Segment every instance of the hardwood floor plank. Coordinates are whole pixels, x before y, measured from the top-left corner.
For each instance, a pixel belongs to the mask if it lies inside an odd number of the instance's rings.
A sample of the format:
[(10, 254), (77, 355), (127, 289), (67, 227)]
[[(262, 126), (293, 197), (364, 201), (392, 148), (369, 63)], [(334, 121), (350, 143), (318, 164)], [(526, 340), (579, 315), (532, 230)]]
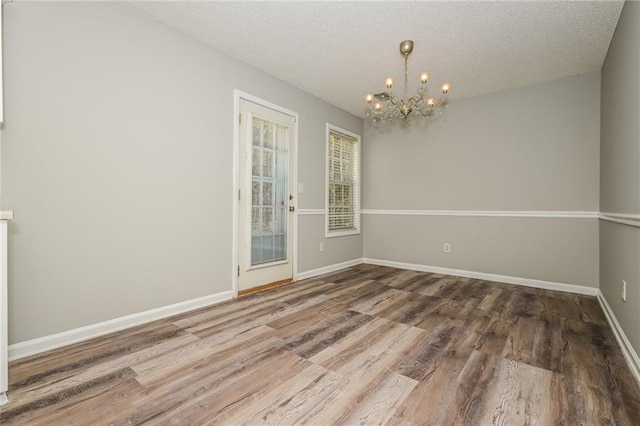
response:
[(125, 381), (117, 383), (105, 391), (77, 401), (70, 405), (66, 406), (51, 406), (52, 410), (44, 415), (41, 414), (41, 418), (34, 422), (29, 422), (29, 424), (34, 426), (39, 425), (45, 426), (56, 425), (83, 425), (110, 424), (118, 420), (121, 416), (134, 413), (136, 409), (129, 399), (141, 391), (142, 387), (135, 379), (130, 379)]
[(482, 411), (478, 417), (478, 424), (506, 424), (541, 425), (559, 424), (560, 419), (553, 418), (553, 406), (555, 402), (551, 397), (551, 388), (553, 384), (553, 377), (554, 373), (512, 360), (507, 360), (493, 357), (498, 363), (489, 394)]
[[(290, 397), (284, 398), (279, 397), (276, 403), (265, 405), (261, 412), (254, 413), (248, 412), (247, 414), (251, 413), (250, 419), (239, 422), (237, 424), (281, 424), (285, 425), (302, 424), (298, 419), (302, 418), (313, 408), (321, 405), (341, 386), (343, 386), (346, 379), (342, 376), (336, 373), (314, 364), (315, 367), (309, 367), (308, 370), (319, 369), (324, 372), (311, 382), (301, 380), (307, 384), (297, 392), (285, 392)], [(322, 416), (316, 423), (322, 424)], [(290, 389), (283, 384), (281, 388)], [(322, 415), (321, 409), (319, 414)], [(314, 424), (313, 420), (310, 424)]]
[(381, 279), (376, 280), (381, 284), (393, 288), (397, 288), (398, 285), (400, 285), (407, 280), (417, 276), (421, 273), (420, 272), (408, 270), (396, 270), (395, 272)]
[(384, 309), (380, 310), (377, 314), (377, 316), (405, 324), (418, 326), (428, 319), (430, 313), (436, 311), (443, 303), (442, 299), (418, 294), (408, 293), (409, 295), (389, 305)]
[(217, 365), (219, 369), (216, 374), (224, 375), (229, 371), (233, 372), (236, 367), (245, 365), (253, 357), (260, 357), (266, 354), (271, 357), (274, 353), (283, 353), (281, 346), (281, 340), (274, 335), (266, 326), (259, 330), (261, 334), (256, 333), (246, 339), (231, 340), (225, 345), (213, 347), (208, 350), (200, 352), (197, 357), (188, 356), (184, 357), (176, 356), (176, 360), (170, 360), (165, 364), (159, 363), (155, 365), (133, 366), (142, 371), (137, 380), (151, 390), (164, 387), (165, 383), (171, 382), (182, 383), (191, 375), (196, 375), (200, 373), (209, 372), (209, 365)]
[(483, 297), (481, 301), (477, 307), (478, 309), (492, 311), (497, 311), (496, 306), (499, 300), (504, 300), (503, 289), (496, 287), (490, 287), (487, 291), (485, 296)]
[[(187, 332), (196, 334), (199, 333), (206, 335), (214, 333), (224, 328), (230, 328), (236, 325), (253, 322), (257, 319), (262, 317), (288, 308), (288, 305), (281, 303), (264, 302), (259, 304), (248, 306), (246, 310), (242, 310), (201, 320), (185, 328)], [(179, 326), (184, 327), (183, 323), (175, 323)]]
[(441, 362), (437, 363), (434, 369), (429, 372), (424, 379), (419, 382), (399, 406), (386, 424), (391, 425), (441, 425), (446, 418), (454, 413), (446, 413), (444, 407), (449, 407), (454, 396), (453, 386), (463, 367), (455, 359), (444, 358)]
[(321, 319), (337, 314), (343, 314), (348, 311), (345, 303), (339, 303), (335, 301), (327, 300), (327, 301), (311, 306), (307, 309), (299, 310), (290, 314), (277, 319), (266, 324), (266, 325), (279, 331), (278, 335), (284, 339), (293, 336), (303, 330), (307, 329), (315, 324)]
[(171, 339), (185, 333), (177, 327), (170, 323), (162, 321), (136, 327), (116, 334), (118, 338), (114, 340), (114, 334), (97, 338), (95, 342), (83, 342), (52, 351), (50, 358), (41, 354), (11, 363), (9, 370), (9, 387), (14, 389), (27, 387), (35, 383), (47, 380), (58, 380), (62, 377), (66, 377), (88, 368), (93, 365), (105, 362), (135, 351), (152, 346), (167, 339)]
[(240, 326), (244, 326), (249, 327), (267, 324), (279, 319), (323, 302), (329, 297), (325, 295), (316, 295), (315, 297), (297, 305), (290, 305), (282, 303), (274, 304), (274, 307), (265, 307), (251, 313), (247, 313), (243, 315), (235, 315), (227, 321), (222, 320), (218, 320), (214, 323), (208, 322), (186, 330), (202, 338), (218, 333), (225, 329)]
[[(402, 353), (409, 349), (422, 334), (421, 330), (411, 327), (407, 327), (399, 324), (394, 326), (396, 333), (386, 331), (382, 340), (375, 342), (373, 346), (368, 345), (367, 350), (358, 352), (346, 350), (339, 352), (337, 362), (331, 359), (327, 359), (322, 356), (311, 358), (313, 362), (323, 361), (327, 363), (326, 367), (349, 377), (338, 388), (302, 417), (295, 420), (294, 423), (310, 423), (314, 424), (320, 421), (324, 424), (337, 424), (341, 418), (349, 415), (358, 404), (378, 389), (389, 373), (399, 361)], [(360, 343), (364, 343), (367, 339), (360, 339)]]
[(432, 275), (434, 274), (426, 273), (418, 273), (404, 280), (394, 282), (390, 287), (409, 292), (415, 292), (418, 290), (426, 288), (430, 285), (434, 283), (440, 279)]
[(357, 356), (377, 341), (379, 336), (390, 334), (394, 331), (407, 329), (407, 326), (402, 326), (390, 321), (379, 318), (374, 319), (351, 333), (350, 339), (346, 340), (341, 340), (310, 358), (311, 361), (324, 366), (336, 372), (340, 367), (348, 362), (355, 356)]
[(562, 336), (561, 324), (551, 324), (546, 321), (537, 321), (533, 345), (533, 352), (528, 363), (533, 366), (560, 373), (562, 372), (562, 359), (566, 342)]
[(245, 404), (237, 406), (211, 419), (212, 423), (237, 424), (256, 424), (266, 422), (272, 424), (283, 421), (279, 419), (303, 414), (302, 405), (303, 400), (311, 398), (316, 394), (324, 394), (333, 389), (343, 380), (342, 376), (316, 364), (309, 363), (299, 374), (288, 378), (278, 385), (269, 387), (267, 391)]
[(144, 385), (160, 380), (165, 377), (182, 370), (187, 366), (197, 363), (204, 358), (210, 359), (215, 356), (222, 357), (227, 356), (239, 351), (239, 348), (249, 344), (254, 345), (274, 338), (273, 330), (265, 326), (261, 326), (250, 329), (245, 332), (239, 333), (224, 342), (216, 342), (215, 335), (208, 339), (200, 339), (173, 351), (164, 354), (158, 357), (134, 364), (130, 367), (137, 373), (139, 383)]
[[(477, 351), (473, 351), (460, 374), (456, 380), (454, 394), (447, 409), (440, 413), (443, 424), (459, 425), (457, 424), (481, 424), (481, 413), (490, 397), (492, 381), (496, 375), (500, 359), (484, 352)], [(444, 417), (447, 412), (450, 413)]]
[(336, 285), (318, 280), (309, 280), (309, 283), (303, 282), (295, 285), (261, 292), (246, 296), (235, 300), (231, 303), (228, 302), (222, 305), (203, 309), (197, 311), (190, 315), (183, 314), (172, 321), (176, 326), (187, 329), (192, 329), (203, 324), (215, 325), (230, 319), (245, 316), (250, 313), (274, 307), (285, 306), (285, 304), (278, 300), (282, 293), (288, 295), (296, 296), (308, 294), (317, 291), (318, 287), (329, 289)]
[[(4, 407), (0, 413), (0, 423), (5, 424), (24, 416), (35, 415), (46, 417), (48, 412), (54, 410), (67, 408), (81, 401), (91, 398), (104, 392), (123, 382), (135, 377), (135, 373), (130, 368), (126, 367), (119, 370), (101, 377), (88, 381), (84, 381), (72, 387), (68, 387), (61, 391), (49, 394), (42, 397), (35, 397), (31, 400), (16, 404), (12, 403), (9, 407)], [(26, 423), (30, 422), (25, 418)]]
[[(319, 322), (308, 330), (302, 333), (299, 332), (295, 335), (283, 341), (283, 349), (291, 351), (304, 358), (310, 358), (334, 344), (338, 341), (346, 337), (353, 331), (372, 321), (373, 317), (355, 312), (351, 311), (345, 313), (341, 314), (336, 314)], [(281, 335), (278, 331), (277, 335)]]
[[(241, 409), (273, 388), (278, 386), (286, 380), (299, 374), (312, 363), (291, 353), (285, 352), (264, 362), (261, 366), (259, 375), (246, 375), (234, 383), (233, 392), (225, 392), (222, 388), (212, 387), (206, 392), (196, 398), (192, 398), (186, 403), (157, 419), (157, 421), (166, 422), (170, 424), (204, 424), (211, 422), (225, 423), (225, 416)], [(214, 418), (213, 413), (217, 413)]]
[(429, 296), (440, 297), (436, 295), (439, 294), (451, 285), (455, 281), (455, 277), (446, 276), (433, 274), (434, 280), (427, 285), (416, 290), (417, 293)]
[(350, 425), (354, 424), (363, 425), (375, 425), (384, 424), (391, 418), (398, 407), (401, 403), (410, 393), (417, 383), (417, 381), (398, 374), (391, 373), (386, 375), (376, 388), (357, 403), (351, 411), (337, 419), (336, 424), (343, 424)]
[(435, 329), (430, 333), (425, 333), (402, 357), (395, 370), (400, 374), (408, 377), (417, 381), (421, 381), (431, 374), (442, 357), (447, 355), (447, 350), (450, 346), (455, 336), (461, 332), (456, 326), (450, 326), (439, 329)]
[[(629, 374), (624, 374), (619, 367), (623, 359), (612, 332), (609, 328), (594, 323), (575, 320), (566, 320), (563, 335), (567, 342), (566, 353), (563, 359), (563, 371), (568, 397), (577, 402), (570, 406), (569, 417), (603, 423), (612, 418), (619, 418), (622, 424), (632, 424), (637, 421), (640, 410), (640, 389), (632, 384), (636, 380)], [(585, 340), (589, 340), (590, 344), (585, 346)], [(588, 363), (591, 368), (582, 368)]]
[(408, 301), (411, 295), (411, 293), (384, 286), (374, 293), (373, 297), (363, 300), (359, 300), (356, 302), (350, 304), (350, 309), (359, 312), (369, 315), (377, 315), (390, 306), (396, 303), (402, 304)]
[(538, 321), (530, 318), (520, 317), (513, 326), (505, 345), (502, 356), (516, 361), (520, 361), (526, 363), (530, 363), (533, 356), (534, 342)]
[(424, 318), (425, 321), (438, 321), (444, 318), (447, 318), (458, 321), (463, 321), (469, 318), (475, 313), (477, 305), (479, 301), (476, 299), (469, 300), (467, 303), (455, 301), (450, 299), (439, 299), (440, 301), (437, 305), (428, 311)]
[(234, 390), (238, 383), (260, 373), (262, 366), (288, 353), (275, 345), (276, 341), (272, 340), (262, 342), (238, 352), (238, 358), (234, 359), (227, 354), (220, 357), (220, 353), (210, 358), (205, 358), (181, 370), (145, 386), (145, 390), (133, 399), (137, 411), (131, 416), (122, 418), (117, 424), (139, 424), (147, 422), (167, 422), (167, 418), (182, 410), (188, 410), (190, 406), (209, 397), (211, 393)]
[(58, 377), (54, 382), (35, 382), (12, 393), (12, 400), (15, 405), (19, 404), (24, 400), (43, 399), (56, 394), (65, 393), (81, 384), (99, 380), (103, 377), (116, 373), (121, 370), (125, 366), (131, 367), (139, 363), (151, 360), (151, 363), (155, 364), (157, 358), (164, 354), (171, 353), (175, 350), (192, 343), (200, 340), (194, 336), (187, 334), (150, 347), (145, 348), (101, 363), (91, 365), (87, 368), (64, 377)]

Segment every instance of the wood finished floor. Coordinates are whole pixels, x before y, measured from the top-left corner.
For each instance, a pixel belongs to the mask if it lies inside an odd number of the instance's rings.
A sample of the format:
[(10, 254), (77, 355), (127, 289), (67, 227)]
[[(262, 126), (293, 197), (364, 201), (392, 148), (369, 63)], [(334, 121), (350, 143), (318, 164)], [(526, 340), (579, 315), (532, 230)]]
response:
[(14, 362), (10, 366), (10, 403), (2, 408), (0, 423), (37, 425), (168, 424), (314, 424), (553, 425), (640, 424), (640, 392), (595, 298), (476, 280), (361, 264), (339, 272), (285, 286)]

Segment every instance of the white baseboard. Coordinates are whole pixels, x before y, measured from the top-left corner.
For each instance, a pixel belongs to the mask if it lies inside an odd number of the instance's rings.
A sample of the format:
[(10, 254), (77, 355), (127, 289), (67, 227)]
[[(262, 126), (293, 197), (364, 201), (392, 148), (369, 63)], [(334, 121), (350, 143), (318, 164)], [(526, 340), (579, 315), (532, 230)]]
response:
[(12, 361), (96, 337), (145, 323), (228, 300), (233, 299), (233, 291), (227, 291), (210, 295), (130, 315), (70, 330), (39, 338), (11, 345), (8, 349), (8, 360)]
[(551, 290), (594, 296), (598, 295), (598, 289), (591, 287), (532, 279), (479, 272), (470, 271), (407, 263), (368, 258), (364, 258), (364, 263), (419, 271), (485, 280)]
[(6, 392), (2, 392), (1, 394), (0, 392), (0, 406), (7, 404), (9, 402), (7, 396), (6, 397)]
[[(14, 344), (8, 347), (8, 360), (12, 361), (30, 356), (114, 332), (195, 309), (232, 299), (234, 295), (232, 290), (223, 292), (138, 313), (46, 336)], [(299, 280), (313, 277), (363, 263), (362, 257), (352, 260), (296, 274)]]
[[(228, 300), (233, 299), (233, 290), (215, 294), (146, 311), (102, 322), (15, 344), (8, 346), (8, 360), (12, 361), (71, 344), (145, 323)], [(297, 279), (302, 280), (329, 273), (364, 263), (398, 268), (487, 280), (539, 288), (587, 295), (598, 296), (613, 327), (627, 358), (636, 363), (634, 373), (638, 375), (640, 363), (637, 356), (631, 347), (609, 308), (604, 298), (600, 299), (599, 290), (590, 287), (485, 273), (376, 259), (366, 258), (357, 258), (348, 261), (298, 273)], [(626, 345), (630, 349), (624, 349)]]
[(297, 274), (297, 279), (300, 280), (311, 278), (320, 275), (328, 273), (333, 272), (349, 267), (364, 263), (362, 258), (359, 258), (336, 264), (331, 265), (316, 269), (307, 271), (301, 272)]
[(602, 292), (598, 291), (597, 297), (610, 325), (619, 344), (625, 358), (637, 381), (640, 385), (640, 359), (625, 334), (616, 317)]

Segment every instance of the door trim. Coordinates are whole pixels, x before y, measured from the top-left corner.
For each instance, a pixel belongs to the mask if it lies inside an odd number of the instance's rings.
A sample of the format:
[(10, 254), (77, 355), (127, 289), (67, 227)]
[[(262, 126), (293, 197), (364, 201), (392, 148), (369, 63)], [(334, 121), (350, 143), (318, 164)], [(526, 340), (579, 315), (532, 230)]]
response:
[[(293, 139), (291, 143), (293, 154), (290, 159), (293, 163), (293, 173), (290, 177), (293, 181), (296, 188), (298, 180), (298, 124), (299, 118), (298, 113), (234, 88), (233, 138), (233, 180), (232, 203), (232, 263), (231, 267), (232, 287), (234, 298), (238, 297), (238, 283), (239, 247), (239, 222), (238, 218), (239, 208), (238, 198), (239, 184), (239, 155), (240, 133), (240, 124), (238, 119), (240, 111), (240, 101), (243, 100), (249, 101), (290, 116), (294, 117), (293, 130)], [(295, 211), (292, 218), (291, 229), (293, 242), (291, 251), (292, 271), (292, 281), (297, 281), (297, 248), (298, 240), (297, 211)], [(294, 194), (294, 207), (298, 205), (297, 201), (298, 193)]]

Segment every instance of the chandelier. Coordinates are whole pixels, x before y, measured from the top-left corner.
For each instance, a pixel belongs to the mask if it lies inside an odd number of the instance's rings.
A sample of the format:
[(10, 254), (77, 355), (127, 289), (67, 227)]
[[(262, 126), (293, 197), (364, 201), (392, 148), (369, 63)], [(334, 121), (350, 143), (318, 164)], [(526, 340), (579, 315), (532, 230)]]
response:
[(400, 43), (400, 52), (404, 57), (404, 67), (405, 71), (404, 78), (404, 94), (401, 98), (393, 94), (391, 89), (394, 85), (394, 78), (389, 78), (385, 79), (385, 84), (387, 91), (376, 94), (367, 94), (365, 99), (369, 105), (366, 116), (375, 122), (389, 121), (400, 115), (404, 118), (405, 122), (409, 122), (411, 117), (416, 116), (427, 119), (436, 115), (437, 112), (443, 113), (443, 109), (448, 104), (448, 100), (446, 96), (452, 86), (448, 83), (442, 84), (441, 91), (443, 95), (440, 99), (435, 99), (431, 97), (425, 99), (427, 92), (427, 84), (429, 80), (429, 72), (423, 72), (420, 76), (421, 87), (417, 91), (415, 95), (409, 98), (408, 89), (408, 58), (413, 50), (413, 40), (406, 40)]

